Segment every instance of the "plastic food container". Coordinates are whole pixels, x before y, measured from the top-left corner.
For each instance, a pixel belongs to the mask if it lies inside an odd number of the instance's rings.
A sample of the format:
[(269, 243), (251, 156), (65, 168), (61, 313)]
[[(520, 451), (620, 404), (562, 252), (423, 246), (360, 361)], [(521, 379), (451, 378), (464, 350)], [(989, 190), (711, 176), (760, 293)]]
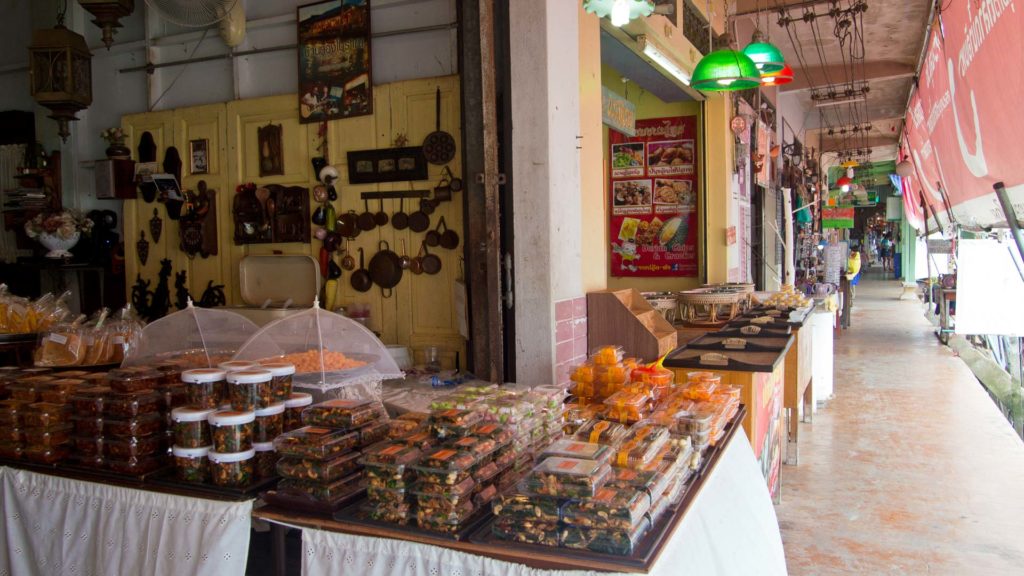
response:
[(182, 372), (181, 379), (186, 386), (186, 401), (191, 407), (217, 409), (223, 401), (222, 393), (226, 384), (226, 371), (219, 369), (195, 369)]
[(232, 372), (257, 368), (259, 367), (258, 363), (251, 361), (233, 360), (219, 363), (217, 368), (226, 372)]
[(495, 423), (483, 423), (472, 426), (469, 432), (471, 436), (481, 438), (487, 438), (493, 440), (499, 445), (506, 445), (513, 439), (514, 434), (512, 429)]
[(390, 421), (379, 421), (362, 427), (355, 431), (359, 434), (359, 441), (358, 443), (360, 447), (366, 447), (387, 439), (390, 428)]
[(591, 460), (556, 457), (552, 457), (543, 461), (533, 469), (520, 486), (520, 491), (536, 495), (572, 498), (593, 497), (610, 476), (610, 466)]
[(255, 417), (254, 442), (260, 443), (267, 442), (272, 442), (284, 432), (284, 420), (285, 404), (281, 402), (255, 410)]
[(285, 362), (270, 362), (261, 364), (260, 368), (271, 371), (272, 376), (272, 380), (271, 384), (274, 402), (282, 402), (288, 399), (292, 393), (293, 379), (296, 369), (293, 364)]
[(483, 416), (481, 412), (474, 410), (468, 410), (452, 409), (432, 413), (430, 420), (431, 429), (435, 435), (440, 438), (449, 438), (467, 435), (473, 426), (482, 420)]
[(278, 483), (277, 490), (282, 491), (298, 492), (307, 495), (313, 500), (324, 503), (334, 503), (349, 497), (363, 490), (362, 475), (354, 474), (330, 483), (311, 482), (291, 479), (283, 479)]
[(454, 392), (435, 398), (429, 405), (429, 409), (433, 412), (437, 412), (455, 409), (462, 410), (468, 410), (473, 408), (483, 400), (482, 396), (475, 394), (466, 393), (464, 390), (459, 392)]
[(280, 458), (274, 446), (273, 442), (256, 442), (254, 445), (255, 454), (254, 463), (254, 473), (257, 479), (262, 479), (269, 478), (275, 475), (276, 471), (276, 466)]
[(385, 416), (382, 405), (378, 401), (366, 400), (334, 399), (311, 406), (302, 411), (302, 420), (305, 424), (330, 427), (340, 429), (353, 429), (381, 418)]
[(497, 398), (485, 400), (482, 404), (484, 408), (484, 415), (485, 419), (502, 424), (514, 425), (534, 416), (536, 409), (535, 405), (529, 401), (510, 398)]
[(703, 378), (695, 381), (691, 380), (688, 386), (683, 389), (683, 396), (688, 399), (695, 401), (705, 401), (709, 400), (716, 390), (720, 381), (720, 376), (716, 376), (709, 378)]
[(364, 462), (364, 474), (366, 478), (366, 483), (368, 488), (380, 489), (405, 489), (411, 486), (415, 481), (415, 473), (404, 465), (396, 466), (368, 464)]
[(230, 453), (222, 453), (210, 451), (208, 455), (212, 480), (215, 485), (226, 487), (242, 487), (250, 485), (253, 481), (254, 475), (254, 466), (255, 450), (251, 448), (247, 450)]
[(313, 400), (311, 394), (298, 392), (293, 392), (285, 402), (284, 432), (287, 432), (302, 427), (302, 413), (308, 406), (312, 405)]
[(226, 377), (230, 403), (234, 410), (245, 411), (269, 407), (273, 401), (272, 376), (270, 370), (256, 369), (248, 369), (228, 373)]
[(101, 457), (105, 455), (105, 439), (101, 436), (75, 436), (72, 441), (75, 449), (75, 454), (92, 457)]
[(650, 527), (650, 522), (646, 518), (635, 527), (629, 530), (592, 529), (573, 526), (569, 527), (563, 531), (560, 545), (566, 548), (590, 550), (594, 552), (619, 555), (630, 555)]
[(494, 440), (489, 438), (469, 436), (448, 442), (448, 446), (457, 450), (470, 453), (479, 461), (491, 456), (495, 451), (502, 447)]
[(565, 387), (553, 385), (543, 385), (532, 388), (529, 395), (530, 400), (539, 408), (544, 410), (555, 411), (561, 410), (567, 396), (567, 391)]
[(79, 452), (75, 452), (68, 457), (68, 461), (78, 466), (87, 468), (98, 469), (106, 468), (106, 458), (101, 455), (90, 455)]
[(572, 500), (563, 505), (561, 512), (562, 521), (567, 525), (598, 529), (613, 529), (629, 531), (640, 522), (644, 520), (644, 515), (651, 507), (651, 498), (647, 493), (632, 487), (623, 488), (603, 487), (591, 498), (583, 500)]
[(417, 448), (424, 452), (430, 451), (438, 445), (440, 441), (427, 431), (420, 431), (403, 438), (397, 439), (396, 442), (404, 444), (408, 446)]
[(639, 468), (651, 463), (668, 443), (670, 436), (668, 428), (655, 425), (640, 425), (631, 429), (629, 434), (619, 446), (613, 459), (613, 465), (622, 467)]
[(409, 491), (417, 500), (421, 507), (425, 506), (442, 509), (446, 508), (451, 509), (471, 502), (476, 484), (472, 478), (468, 478), (455, 486), (450, 486), (428, 482), (419, 482), (413, 485)]
[(66, 447), (61, 446), (52, 448), (35, 448), (27, 447), (23, 449), (23, 454), (26, 459), (33, 462), (45, 464), (54, 464), (67, 458), (69, 453)]
[(421, 529), (445, 533), (453, 533), (458, 531), (463, 523), (472, 515), (475, 509), (471, 501), (467, 501), (453, 508), (443, 506), (437, 507), (425, 505), (421, 502), (417, 508), (416, 516), (418, 525)]
[(139, 458), (156, 455), (162, 452), (166, 452), (163, 435), (159, 434), (154, 435), (124, 438), (111, 438), (106, 440), (106, 448), (108, 457), (116, 459)]
[(174, 439), (175, 446), (187, 449), (193, 449), (211, 446), (212, 441), (209, 418), (216, 410), (205, 408), (181, 407), (172, 410), (171, 417), (173, 423)]
[(72, 416), (71, 420), (75, 430), (75, 434), (79, 436), (98, 436), (102, 435), (104, 430), (103, 426), (105, 418), (101, 416)]
[(70, 406), (63, 404), (58, 404), (43, 402), (37, 402), (28, 406), (24, 413), (23, 418), (24, 427), (28, 428), (37, 427), (53, 427), (71, 423), (71, 414)]
[(478, 457), (471, 453), (457, 450), (452, 448), (444, 447), (435, 450), (424, 456), (420, 464), (413, 467), (421, 481), (449, 485), (456, 485), (471, 477), (472, 471), (479, 461)]
[(590, 358), (595, 365), (604, 366), (616, 365), (622, 361), (624, 357), (624, 349), (620, 346), (603, 346), (592, 350)]
[(56, 448), (56, 447), (69, 444), (72, 436), (73, 426), (69, 424), (36, 428), (26, 428), (23, 430), (26, 446), (28, 448), (40, 450)]
[(166, 456), (149, 456), (140, 458), (131, 457), (124, 459), (107, 458), (107, 466), (111, 471), (122, 474), (135, 476), (139, 476), (151, 473), (165, 466), (166, 462)]
[(397, 488), (393, 489), (387, 488), (378, 488), (374, 486), (367, 486), (367, 499), (376, 504), (387, 507), (396, 507), (406, 502), (408, 493), (406, 489), (402, 488)]
[(555, 442), (550, 445), (540, 453), (539, 459), (543, 459), (552, 456), (584, 459), (593, 460), (601, 462), (608, 462), (614, 451), (609, 446), (601, 444), (578, 441), (579, 440), (563, 439)]
[(558, 523), (530, 522), (526, 524), (521, 523), (518, 519), (500, 517), (492, 525), (492, 534), (497, 538), (504, 540), (553, 547), (559, 546), (562, 528)]
[(174, 445), (171, 450), (175, 465), (177, 479), (185, 482), (200, 483), (208, 482), (210, 475), (210, 468), (208, 458), (209, 446), (190, 448)]
[(162, 386), (156, 390), (159, 396), (159, 408), (161, 411), (168, 412), (176, 407), (183, 406), (188, 403), (187, 394), (187, 388), (184, 384), (176, 383), (176, 384)]
[(622, 390), (605, 399), (603, 403), (607, 406), (604, 418), (626, 424), (633, 424), (643, 419), (649, 407), (651, 398), (648, 394), (641, 392), (633, 392)]
[(164, 419), (159, 413), (150, 413), (148, 414), (143, 414), (137, 417), (124, 419), (105, 417), (103, 420), (103, 432), (105, 436), (112, 437), (123, 437), (146, 436), (161, 433), (164, 427)]
[(412, 420), (394, 419), (387, 422), (388, 428), (387, 438), (394, 439), (406, 437), (414, 433), (421, 428), (421, 424)]
[(17, 428), (22, 426), (24, 422), (24, 414), (30, 403), (12, 399), (9, 399), (0, 401), (0, 426)]
[(422, 453), (418, 448), (412, 447), (398, 441), (385, 441), (364, 449), (362, 463), (366, 465), (381, 466), (404, 470), (406, 466), (416, 465), (422, 459)]
[(104, 415), (120, 418), (130, 418), (157, 412), (159, 408), (160, 395), (150, 389), (141, 391), (121, 393), (112, 392), (104, 398)]
[(32, 403), (41, 401), (41, 393), (45, 384), (56, 379), (50, 376), (32, 376), (18, 379), (15, 383), (8, 386), (7, 389), (10, 393), (11, 399)]
[(24, 445), (20, 442), (9, 442), (5, 440), (0, 441), (0, 457), (11, 459), (20, 459), (24, 454)]
[(358, 444), (358, 434), (316, 426), (306, 426), (278, 436), (273, 442), (279, 454), (283, 456), (319, 460), (329, 460), (353, 449)]
[(161, 373), (155, 370), (139, 367), (141, 368), (125, 368), (112, 370), (107, 373), (106, 384), (116, 392), (125, 393), (129, 393), (155, 389), (161, 383)]
[(210, 424), (212, 440), (212, 452), (223, 454), (243, 453), (252, 449), (255, 421), (255, 412), (229, 411), (218, 411), (209, 415), (208, 420)]
[(80, 387), (69, 398), (73, 411), (74, 415), (85, 415), (98, 416), (103, 414), (106, 396), (112, 393), (111, 388), (104, 386), (92, 386), (88, 387)]
[(170, 362), (164, 362), (152, 367), (161, 376), (157, 385), (161, 387), (171, 386), (180, 383), (181, 373), (185, 370), (182, 366), (178, 364)]
[(403, 502), (399, 504), (387, 506), (372, 502), (363, 505), (360, 509), (361, 513), (370, 519), (381, 522), (403, 524), (410, 518), (411, 506), (408, 502)]
[(581, 426), (577, 431), (575, 435), (577, 440), (614, 446), (621, 442), (628, 433), (628, 429), (623, 425), (605, 420), (594, 419), (589, 421)]
[(68, 402), (71, 395), (82, 385), (83, 381), (79, 379), (65, 378), (54, 380), (44, 385), (40, 393), (41, 401), (50, 403), (63, 404)]
[(358, 461), (362, 454), (358, 452), (351, 452), (329, 460), (323, 460), (303, 459), (291, 457), (284, 457), (279, 460), (276, 467), (278, 473), (281, 477), (307, 481), (332, 482), (360, 470), (361, 466)]

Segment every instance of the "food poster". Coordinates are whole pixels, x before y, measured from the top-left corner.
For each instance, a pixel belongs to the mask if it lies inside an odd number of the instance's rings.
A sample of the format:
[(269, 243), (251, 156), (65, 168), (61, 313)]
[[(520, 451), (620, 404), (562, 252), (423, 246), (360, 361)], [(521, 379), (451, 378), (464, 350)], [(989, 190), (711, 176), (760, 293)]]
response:
[(610, 199), (611, 275), (618, 277), (694, 277), (698, 276), (697, 223), (696, 116), (685, 116), (640, 120), (636, 121), (636, 136), (630, 137), (613, 130), (609, 132), (611, 166)]

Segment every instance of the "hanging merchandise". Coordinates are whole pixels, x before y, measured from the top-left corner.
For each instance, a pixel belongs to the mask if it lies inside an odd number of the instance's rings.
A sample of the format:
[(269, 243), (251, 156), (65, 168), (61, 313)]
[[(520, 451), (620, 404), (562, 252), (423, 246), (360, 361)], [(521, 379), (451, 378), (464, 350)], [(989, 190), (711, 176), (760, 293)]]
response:
[(154, 242), (159, 243), (163, 227), (163, 220), (159, 217), (158, 208), (154, 208), (153, 212), (153, 216), (149, 221), (150, 232)]
[(185, 309), (168, 315), (147, 325), (143, 330), (137, 347), (129, 351), (122, 365), (126, 367), (150, 364), (171, 360), (179, 360), (194, 367), (216, 367), (219, 363), (230, 359), (237, 349), (259, 330), (253, 322), (238, 314), (227, 310), (198, 308), (190, 301)]
[(145, 235), (145, 231), (140, 231), (140, 238), (136, 243), (136, 248), (140, 263), (145, 266), (148, 260), (150, 245)]

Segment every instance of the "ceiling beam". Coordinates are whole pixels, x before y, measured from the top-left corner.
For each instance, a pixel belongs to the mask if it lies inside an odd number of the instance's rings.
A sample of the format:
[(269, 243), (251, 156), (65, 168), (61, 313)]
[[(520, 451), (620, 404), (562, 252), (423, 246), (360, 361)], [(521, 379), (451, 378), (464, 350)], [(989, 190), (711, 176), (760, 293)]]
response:
[[(816, 86), (821, 87), (827, 85), (827, 78), (831, 78), (834, 83), (839, 84), (845, 83), (847, 78), (847, 69), (841, 64), (824, 66), (815, 66), (804, 68), (794, 68), (794, 81), (780, 87), (780, 92), (795, 92), (809, 90)], [(878, 61), (866, 62), (862, 68), (858, 66), (856, 70), (855, 79), (873, 82), (913, 78), (916, 73), (915, 67), (902, 61)], [(860, 78), (862, 70), (866, 77)]]
[(828, 4), (830, 0), (779, 0), (772, 2), (764, 0), (737, 0), (735, 17), (752, 16), (761, 13), (768, 12), (772, 14), (776, 14), (779, 8), (805, 8), (823, 4)]

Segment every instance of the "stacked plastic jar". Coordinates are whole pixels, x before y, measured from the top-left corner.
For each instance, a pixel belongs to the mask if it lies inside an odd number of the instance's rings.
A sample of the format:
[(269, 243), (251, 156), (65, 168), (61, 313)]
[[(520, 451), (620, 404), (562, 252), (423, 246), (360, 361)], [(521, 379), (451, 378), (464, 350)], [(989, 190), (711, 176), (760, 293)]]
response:
[(136, 476), (151, 473), (167, 463), (166, 418), (161, 412), (163, 405), (162, 395), (157, 392), (162, 376), (158, 371), (147, 368), (129, 368), (111, 371), (105, 381), (112, 391), (103, 397), (102, 433), (104, 440), (103, 448), (106, 453), (106, 465), (112, 471), (123, 474)]

